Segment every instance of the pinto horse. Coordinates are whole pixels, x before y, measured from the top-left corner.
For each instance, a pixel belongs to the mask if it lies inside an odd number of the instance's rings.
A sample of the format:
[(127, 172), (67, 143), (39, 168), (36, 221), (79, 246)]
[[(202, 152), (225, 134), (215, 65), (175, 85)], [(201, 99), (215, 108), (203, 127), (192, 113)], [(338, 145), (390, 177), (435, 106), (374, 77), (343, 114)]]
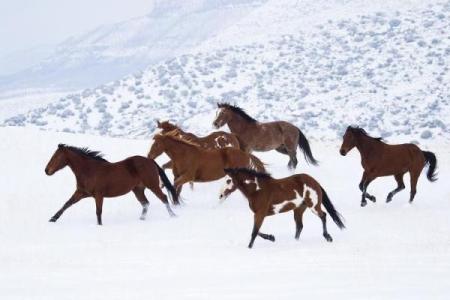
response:
[(296, 155), (298, 145), (303, 153), (306, 161), (314, 165), (318, 164), (317, 160), (313, 157), (310, 146), (308, 141), (300, 129), (290, 123), (283, 121), (279, 121), (263, 123), (259, 122), (251, 117), (242, 109), (236, 106), (224, 103), (218, 103), (218, 112), (213, 124), (217, 129), (227, 124), (231, 132), (237, 135), (239, 140), (241, 149), (247, 152), (256, 151), (269, 151), (274, 149), (281, 153), (289, 156), (290, 159), (287, 167), (295, 169), (298, 163)]
[(241, 150), (229, 147), (217, 149), (206, 149), (191, 141), (182, 139), (173, 131), (166, 134), (158, 134), (154, 136), (154, 142), (148, 154), (149, 159), (158, 156), (164, 152), (169, 156), (173, 164), (174, 185), (178, 195), (180, 194), (183, 184), (189, 182), (207, 182), (217, 180), (225, 176), (224, 168), (231, 168), (246, 167), (261, 171), (265, 171), (264, 164), (257, 157)]
[(435, 171), (437, 164), (437, 160), (435, 154), (427, 151), (423, 151), (417, 146), (413, 144), (404, 144), (390, 145), (383, 142), (381, 138), (376, 138), (369, 136), (363, 128), (357, 127), (349, 126), (346, 131), (343, 137), (343, 142), (339, 153), (344, 156), (356, 146), (361, 155), (361, 162), (364, 172), (359, 187), (362, 192), (361, 206), (363, 207), (367, 205), (366, 197), (373, 202), (377, 201), (375, 197), (367, 193), (367, 187), (376, 177), (389, 176), (393, 175), (397, 183), (398, 187), (388, 194), (386, 202), (391, 202), (394, 195), (405, 188), (403, 177), (405, 173), (410, 172), (410, 179), (411, 189), (409, 202), (412, 203), (416, 193), (416, 188), (417, 182), (423, 168), (428, 164), (429, 166), (427, 174), (428, 181), (433, 182), (437, 180)]
[(179, 202), (174, 188), (162, 169), (154, 161), (141, 156), (133, 156), (119, 162), (111, 163), (104, 159), (102, 154), (97, 151), (92, 151), (86, 148), (80, 148), (63, 144), (59, 144), (57, 149), (46, 166), (45, 173), (50, 176), (68, 165), (76, 177), (76, 189), (72, 196), (54, 216), (50, 220), (50, 222), (56, 222), (65, 210), (82, 199), (88, 197), (94, 197), (96, 205), (96, 212), (98, 225), (102, 225), (102, 209), (104, 197), (114, 197), (122, 195), (132, 191), (143, 208), (140, 219), (144, 220), (146, 216), (149, 204), (144, 192), (145, 188), (149, 188), (165, 205), (171, 217), (175, 215), (171, 209), (168, 202), (167, 197), (161, 190), (159, 186), (159, 178), (163, 182), (175, 204)]
[(248, 247), (252, 248), (256, 235), (271, 241), (275, 241), (275, 236), (259, 232), (259, 230), (266, 216), (268, 216), (293, 210), (296, 227), (295, 239), (299, 239), (303, 227), (303, 214), (308, 207), (321, 219), (323, 228), (323, 235), (327, 242), (332, 242), (332, 236), (327, 232), (326, 219), (326, 214), (322, 209), (322, 204), (330, 215), (332, 219), (340, 229), (345, 228), (342, 217), (336, 210), (330, 200), (326, 192), (316, 180), (307, 174), (298, 174), (279, 179), (272, 178), (269, 174), (242, 168), (236, 169), (225, 169), (225, 173), (229, 176), (226, 181), (226, 185), (220, 197), (226, 197), (236, 188), (242, 192), (249, 202), (249, 205), (254, 214), (254, 223), (250, 242)]
[[(240, 145), (236, 135), (222, 131), (214, 132), (204, 137), (199, 137), (191, 133), (184, 131), (174, 124), (173, 124), (168, 121), (162, 121), (164, 122), (157, 121), (157, 127), (161, 129), (161, 133), (165, 134), (171, 131), (175, 131), (180, 138), (192, 141), (193, 142), (206, 149), (219, 149), (223, 148), (228, 147), (239, 149)], [(162, 166), (163, 169), (172, 168), (171, 161)], [(156, 156), (151, 158), (156, 159)]]

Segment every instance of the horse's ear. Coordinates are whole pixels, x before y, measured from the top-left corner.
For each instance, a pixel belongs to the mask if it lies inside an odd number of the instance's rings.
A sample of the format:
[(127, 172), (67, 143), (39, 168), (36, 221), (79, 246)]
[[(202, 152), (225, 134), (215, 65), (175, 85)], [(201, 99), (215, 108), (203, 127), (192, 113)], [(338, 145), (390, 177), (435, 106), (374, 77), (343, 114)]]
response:
[(160, 127), (161, 125), (160, 121), (158, 120), (156, 120), (157, 126)]
[(62, 143), (58, 144), (58, 149), (60, 149), (64, 147), (64, 144), (60, 144)]

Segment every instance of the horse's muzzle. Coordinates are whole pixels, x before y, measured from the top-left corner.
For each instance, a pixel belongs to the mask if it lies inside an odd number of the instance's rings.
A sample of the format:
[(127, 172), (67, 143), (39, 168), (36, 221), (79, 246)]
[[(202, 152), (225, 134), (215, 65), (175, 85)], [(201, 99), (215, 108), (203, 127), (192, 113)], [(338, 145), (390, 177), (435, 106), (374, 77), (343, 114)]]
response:
[(47, 167), (46, 169), (45, 167), (45, 174), (49, 176), (52, 175), (52, 174)]
[(346, 151), (345, 150), (341, 148), (340, 150), (340, 154), (343, 156), (347, 155), (346, 154)]

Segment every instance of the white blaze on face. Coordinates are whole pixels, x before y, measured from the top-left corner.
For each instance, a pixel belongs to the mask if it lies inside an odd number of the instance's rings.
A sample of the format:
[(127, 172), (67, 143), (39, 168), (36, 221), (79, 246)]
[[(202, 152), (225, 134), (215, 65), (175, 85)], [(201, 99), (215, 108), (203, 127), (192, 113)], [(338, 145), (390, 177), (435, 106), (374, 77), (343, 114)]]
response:
[(221, 198), (225, 196), (224, 193), (227, 190), (232, 190), (233, 188), (233, 182), (230, 176), (226, 175), (225, 178), (225, 183), (223, 187), (221, 188), (219, 197)]
[(303, 195), (300, 195), (295, 189), (295, 198), (291, 200), (286, 200), (278, 204), (274, 204), (273, 207), (274, 214), (276, 214), (280, 212), (284, 207), (290, 203), (294, 204), (296, 206), (294, 207), (299, 207), (303, 203), (305, 198), (307, 194), (307, 192), (309, 192), (309, 196), (313, 204), (311, 208), (313, 212), (317, 214), (317, 211), (315, 211), (315, 206), (317, 205), (318, 201), (318, 196), (315, 190), (305, 184), (304, 183), (303, 191)]

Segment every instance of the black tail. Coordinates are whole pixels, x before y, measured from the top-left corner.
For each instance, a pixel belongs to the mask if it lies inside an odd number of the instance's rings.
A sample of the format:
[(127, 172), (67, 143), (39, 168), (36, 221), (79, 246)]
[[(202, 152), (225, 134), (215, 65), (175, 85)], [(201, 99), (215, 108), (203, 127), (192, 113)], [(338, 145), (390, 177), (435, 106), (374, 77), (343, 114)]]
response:
[(427, 173), (427, 177), (429, 181), (433, 182), (437, 180), (437, 174), (435, 173), (437, 166), (437, 160), (435, 154), (431, 152), (427, 151), (422, 151), (423, 154), (425, 158), (426, 164), (430, 165), (429, 166)]
[(163, 169), (153, 160), (153, 161), (157, 167), (159, 175), (165, 187), (169, 193), (169, 196), (173, 203), (176, 205), (180, 204), (176, 191), (174, 187), (166, 175)]
[(332, 219), (335, 223), (340, 229), (344, 229), (346, 227), (345, 226), (342, 220), (344, 218), (339, 214), (341, 213), (337, 212), (330, 200), (327, 194), (323, 188), (321, 186), (322, 194), (322, 203), (331, 217)]
[(317, 164), (318, 166), (318, 161), (313, 157), (308, 140), (306, 138), (303, 134), (300, 129), (298, 129), (299, 135), (299, 146), (303, 153), (306, 161), (311, 164), (316, 166)]

